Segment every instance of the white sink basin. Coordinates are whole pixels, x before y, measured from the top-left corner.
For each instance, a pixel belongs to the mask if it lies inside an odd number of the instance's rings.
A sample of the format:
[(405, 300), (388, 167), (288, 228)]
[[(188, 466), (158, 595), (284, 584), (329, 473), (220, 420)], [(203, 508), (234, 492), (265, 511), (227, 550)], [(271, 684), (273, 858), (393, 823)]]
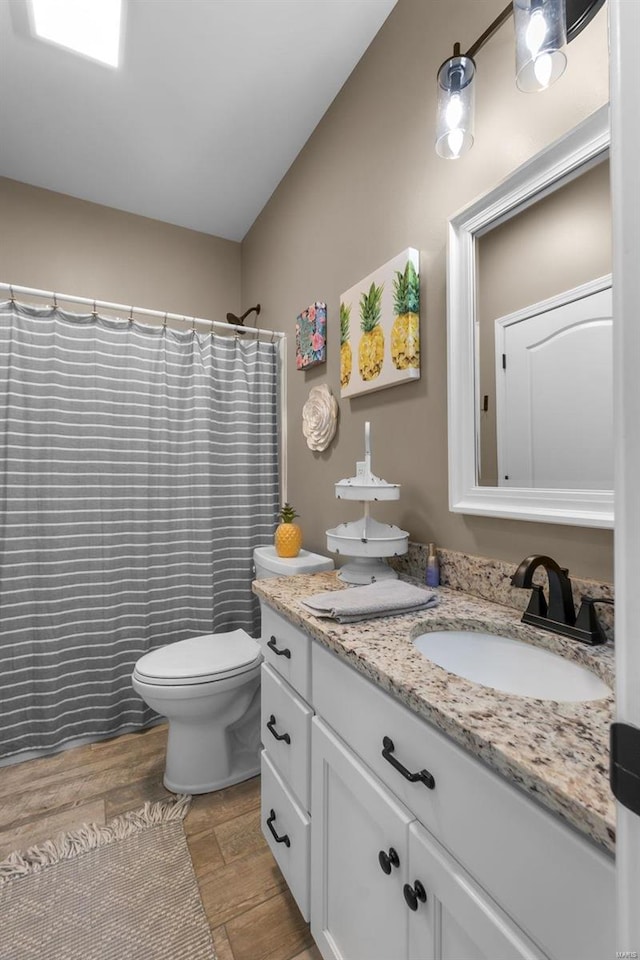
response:
[(569, 702), (594, 700), (606, 697), (612, 692), (608, 685), (588, 669), (547, 650), (513, 639), (486, 633), (467, 631), (436, 631), (418, 636), (413, 641), (418, 651), (428, 659), (450, 672), (481, 685), (491, 687), (509, 694), (535, 698)]

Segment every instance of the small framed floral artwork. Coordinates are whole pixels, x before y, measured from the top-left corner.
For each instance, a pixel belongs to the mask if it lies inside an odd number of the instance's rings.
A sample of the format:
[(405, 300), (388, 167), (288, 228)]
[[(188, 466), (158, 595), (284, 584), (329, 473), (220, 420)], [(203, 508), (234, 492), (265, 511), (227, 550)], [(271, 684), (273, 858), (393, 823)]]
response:
[(306, 309), (296, 318), (296, 369), (304, 370), (326, 361), (326, 325), (327, 317), (326, 304), (322, 302), (315, 302)]
[(408, 248), (344, 293), (340, 299), (340, 372), (341, 394), (343, 398), (375, 391), (420, 378), (420, 291), (419, 254), (416, 249)]

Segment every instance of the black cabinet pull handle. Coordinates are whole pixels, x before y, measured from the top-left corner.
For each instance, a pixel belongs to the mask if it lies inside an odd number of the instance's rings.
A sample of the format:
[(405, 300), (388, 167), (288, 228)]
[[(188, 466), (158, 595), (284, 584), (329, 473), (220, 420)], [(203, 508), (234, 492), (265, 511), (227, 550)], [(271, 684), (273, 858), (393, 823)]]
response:
[(277, 655), (286, 657), (287, 659), (291, 659), (291, 652), (288, 648), (278, 649), (276, 645), (276, 637), (272, 635), (266, 645)]
[(413, 888), (410, 884), (406, 883), (403, 888), (403, 892), (406, 903), (412, 911), (417, 911), (419, 902), (425, 903), (427, 900), (427, 895), (423, 885), (419, 880), (415, 880)]
[(383, 850), (380, 851), (378, 855), (379, 864), (384, 873), (388, 875), (391, 873), (392, 867), (398, 868), (400, 864), (398, 855), (395, 849), (391, 847), (387, 853)]
[(277, 843), (284, 843), (287, 848), (291, 847), (291, 843), (288, 835), (279, 836), (274, 828), (273, 823), (276, 818), (275, 810), (271, 809), (270, 814), (266, 822), (267, 826)]
[(288, 733), (280, 734), (276, 733), (275, 726), (276, 720), (275, 715), (271, 714), (270, 718), (266, 725), (268, 729), (276, 740), (283, 741), (288, 744), (292, 743), (291, 742), (291, 738)]
[(383, 745), (382, 756), (386, 760), (406, 779), (411, 782), (421, 782), (429, 789), (435, 789), (435, 779), (429, 771), (425, 769), (413, 774), (392, 755), (395, 748), (393, 742), (387, 735), (383, 739)]

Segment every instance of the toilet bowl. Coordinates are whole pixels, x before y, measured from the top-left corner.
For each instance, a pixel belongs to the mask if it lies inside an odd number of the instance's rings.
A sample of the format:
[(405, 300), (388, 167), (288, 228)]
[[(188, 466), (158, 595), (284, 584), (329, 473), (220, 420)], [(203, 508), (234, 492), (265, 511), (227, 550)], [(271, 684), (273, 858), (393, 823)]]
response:
[(133, 688), (151, 708), (168, 719), (169, 723), (164, 785), (173, 792), (195, 794), (213, 791), (256, 775), (259, 770), (259, 736), (254, 732), (259, 721), (259, 684), (262, 656), (259, 644), (241, 629), (232, 632), (207, 635), (181, 640), (145, 655), (137, 662), (132, 678)]
[[(241, 629), (228, 632), (193, 637), (170, 644), (144, 655), (136, 664), (132, 677), (132, 687), (150, 707), (168, 720), (169, 725), (164, 783), (171, 792), (196, 794), (214, 791), (257, 775), (260, 769), (260, 669), (262, 658), (260, 644)], [(333, 560), (301, 550), (298, 558), (285, 559), (277, 557), (273, 546), (257, 548), (254, 552), (254, 564), (257, 578), (307, 573), (333, 569)]]

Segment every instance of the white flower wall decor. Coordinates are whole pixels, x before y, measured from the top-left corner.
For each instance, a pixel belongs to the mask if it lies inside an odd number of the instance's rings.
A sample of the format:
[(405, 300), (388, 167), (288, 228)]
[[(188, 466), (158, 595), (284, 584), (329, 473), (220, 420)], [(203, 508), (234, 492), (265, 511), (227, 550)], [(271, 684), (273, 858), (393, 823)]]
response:
[(334, 437), (337, 429), (338, 407), (336, 400), (327, 384), (311, 388), (308, 398), (303, 407), (302, 416), (302, 429), (309, 448), (315, 451), (323, 451), (327, 449)]

